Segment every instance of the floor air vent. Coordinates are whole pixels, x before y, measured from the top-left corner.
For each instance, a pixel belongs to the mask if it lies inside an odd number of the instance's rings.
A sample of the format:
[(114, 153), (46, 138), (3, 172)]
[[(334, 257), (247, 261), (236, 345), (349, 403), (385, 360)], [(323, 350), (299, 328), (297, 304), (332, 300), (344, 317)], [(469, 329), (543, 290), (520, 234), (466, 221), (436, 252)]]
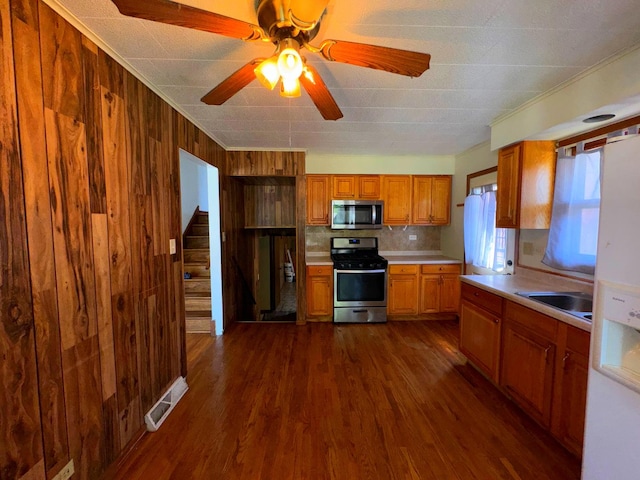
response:
[(164, 395), (149, 411), (145, 416), (145, 422), (149, 432), (157, 431), (160, 426), (168, 416), (169, 414), (188, 389), (188, 385), (183, 377), (179, 377), (171, 386)]

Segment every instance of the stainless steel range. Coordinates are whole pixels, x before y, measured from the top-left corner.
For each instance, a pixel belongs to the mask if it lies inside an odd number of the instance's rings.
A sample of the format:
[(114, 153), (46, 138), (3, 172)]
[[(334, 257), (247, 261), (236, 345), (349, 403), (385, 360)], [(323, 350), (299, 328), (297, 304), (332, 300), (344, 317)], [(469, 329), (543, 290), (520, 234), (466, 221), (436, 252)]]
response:
[(378, 239), (374, 237), (355, 238), (345, 237), (333, 237), (331, 241), (331, 256), (334, 266), (334, 323), (383, 323), (387, 321), (386, 309), (387, 305), (387, 260), (378, 254)]

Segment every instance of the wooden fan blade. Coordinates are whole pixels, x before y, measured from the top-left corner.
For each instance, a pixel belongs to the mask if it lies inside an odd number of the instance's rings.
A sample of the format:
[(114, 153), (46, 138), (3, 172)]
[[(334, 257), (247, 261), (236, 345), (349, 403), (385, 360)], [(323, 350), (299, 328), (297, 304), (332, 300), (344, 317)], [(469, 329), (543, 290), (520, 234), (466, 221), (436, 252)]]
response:
[(429, 68), (430, 54), (409, 51), (380, 46), (333, 40), (327, 40), (322, 43), (321, 50), (322, 55), (328, 60), (370, 68), (413, 77), (418, 77)]
[(202, 102), (209, 105), (221, 105), (229, 99), (256, 78), (254, 71), (255, 67), (264, 59), (254, 59), (232, 74), (204, 96), (201, 99)]
[(205, 31), (239, 39), (259, 39), (264, 33), (261, 28), (246, 22), (168, 0), (112, 0), (122, 14), (128, 16)]
[(325, 120), (337, 120), (343, 117), (343, 115), (337, 104), (315, 68), (310, 65), (305, 66), (310, 73), (307, 77), (305, 71), (299, 78), (301, 84), (307, 92)]

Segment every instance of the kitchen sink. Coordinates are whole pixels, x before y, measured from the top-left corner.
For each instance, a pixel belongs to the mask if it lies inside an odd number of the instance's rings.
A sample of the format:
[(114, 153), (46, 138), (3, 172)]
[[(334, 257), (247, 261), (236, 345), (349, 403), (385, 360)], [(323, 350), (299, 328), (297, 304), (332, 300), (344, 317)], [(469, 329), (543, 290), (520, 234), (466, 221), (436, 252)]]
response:
[(516, 294), (547, 305), (561, 310), (591, 322), (592, 314), (592, 309), (593, 303), (591, 295), (580, 292), (516, 292)]

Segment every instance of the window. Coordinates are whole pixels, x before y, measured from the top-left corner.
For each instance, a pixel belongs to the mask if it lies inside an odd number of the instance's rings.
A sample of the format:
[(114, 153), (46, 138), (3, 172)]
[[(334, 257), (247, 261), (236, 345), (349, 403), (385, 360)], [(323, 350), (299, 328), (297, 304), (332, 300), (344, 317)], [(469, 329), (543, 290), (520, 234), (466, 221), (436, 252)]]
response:
[(497, 183), (473, 187), (470, 194), (465, 201), (464, 210), (464, 228), (465, 262), (473, 266), (472, 271), (476, 273), (502, 273), (507, 267), (508, 230), (495, 227)]
[(575, 156), (559, 157), (557, 163), (553, 207), (549, 238), (543, 261), (547, 265), (555, 268), (590, 274), (594, 273), (595, 268), (600, 204), (600, 169), (602, 154), (602, 148), (588, 153), (581, 153)]

